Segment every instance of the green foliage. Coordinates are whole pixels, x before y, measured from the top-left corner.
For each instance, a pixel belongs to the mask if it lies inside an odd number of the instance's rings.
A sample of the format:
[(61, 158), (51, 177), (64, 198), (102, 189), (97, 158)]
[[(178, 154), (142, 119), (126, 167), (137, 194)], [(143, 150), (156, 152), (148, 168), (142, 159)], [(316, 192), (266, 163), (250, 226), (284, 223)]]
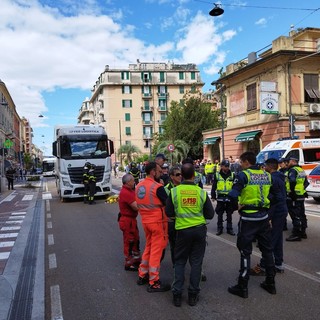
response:
[[(182, 140), (176, 140), (172, 141), (166, 140), (162, 140), (157, 146), (157, 153), (162, 153), (166, 155), (166, 156), (169, 160), (173, 164), (180, 162), (185, 158), (186, 158), (190, 149), (189, 145), (184, 141)], [(174, 147), (174, 151), (172, 152), (171, 153), (168, 149), (168, 145), (173, 143)]]
[(165, 120), (164, 125), (165, 133), (160, 137), (160, 141), (174, 141), (181, 140), (191, 147), (187, 155), (193, 158), (202, 158), (203, 152), (203, 148), (202, 139), (203, 141), (202, 131), (210, 129), (219, 128), (220, 124), (220, 110), (213, 111), (210, 103), (203, 101), (200, 94), (196, 95), (191, 95), (188, 92), (183, 106), (177, 102), (172, 102), (171, 107), (166, 120)]
[(133, 158), (134, 158), (140, 153), (141, 153), (140, 149), (137, 146), (129, 144), (125, 144), (127, 145), (121, 145), (118, 150), (118, 154), (121, 154), (122, 158), (125, 159), (125, 162), (128, 163), (132, 162)]
[(32, 163), (33, 163), (31, 155), (28, 153), (24, 153), (24, 162), (27, 170), (28, 170), (32, 167)]

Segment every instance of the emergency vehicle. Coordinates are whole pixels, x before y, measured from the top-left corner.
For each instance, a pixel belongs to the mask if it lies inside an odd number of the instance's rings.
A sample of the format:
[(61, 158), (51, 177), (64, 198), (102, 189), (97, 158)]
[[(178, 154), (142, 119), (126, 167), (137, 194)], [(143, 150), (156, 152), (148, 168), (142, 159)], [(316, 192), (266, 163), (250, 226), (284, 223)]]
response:
[(308, 175), (314, 167), (320, 164), (320, 138), (309, 138), (311, 139), (291, 140), (281, 140), (269, 143), (267, 146), (265, 146), (257, 156), (257, 163), (264, 163), (267, 159), (272, 158), (276, 159), (294, 157), (299, 160), (299, 164), (304, 170)]

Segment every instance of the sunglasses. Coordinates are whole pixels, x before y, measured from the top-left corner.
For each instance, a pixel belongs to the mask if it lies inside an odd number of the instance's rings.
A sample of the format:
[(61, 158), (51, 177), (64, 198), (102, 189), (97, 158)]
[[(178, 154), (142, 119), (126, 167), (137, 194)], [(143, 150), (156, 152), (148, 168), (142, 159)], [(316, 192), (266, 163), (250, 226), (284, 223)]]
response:
[(181, 176), (181, 173), (177, 173), (175, 174), (173, 175), (177, 177)]

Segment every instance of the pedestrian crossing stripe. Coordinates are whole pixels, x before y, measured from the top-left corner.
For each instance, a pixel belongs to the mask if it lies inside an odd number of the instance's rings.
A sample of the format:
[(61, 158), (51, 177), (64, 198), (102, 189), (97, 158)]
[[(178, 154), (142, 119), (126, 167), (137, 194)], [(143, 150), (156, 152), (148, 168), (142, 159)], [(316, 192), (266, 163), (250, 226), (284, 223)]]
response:
[(21, 228), (21, 226), (15, 226), (11, 227), (2, 227), (0, 230), (3, 231), (7, 231), (20, 230)]
[(21, 215), (26, 215), (26, 212), (12, 212), (11, 214), (12, 216)]
[(18, 235), (18, 233), (3, 233), (5, 234), (0, 234), (0, 239), (12, 238), (16, 238)]
[(9, 220), (16, 220), (23, 219), (26, 217), (24, 216), (18, 215), (20, 216), (11, 216), (10, 215)]
[(0, 248), (13, 247), (15, 242), (16, 241), (3, 241), (5, 242), (0, 242)]
[(33, 199), (33, 195), (25, 195), (22, 199), (22, 201), (29, 201)]
[(22, 224), (23, 220), (8, 220), (10, 221), (6, 221), (5, 224)]
[(9, 258), (10, 252), (0, 252), (0, 260), (7, 260)]

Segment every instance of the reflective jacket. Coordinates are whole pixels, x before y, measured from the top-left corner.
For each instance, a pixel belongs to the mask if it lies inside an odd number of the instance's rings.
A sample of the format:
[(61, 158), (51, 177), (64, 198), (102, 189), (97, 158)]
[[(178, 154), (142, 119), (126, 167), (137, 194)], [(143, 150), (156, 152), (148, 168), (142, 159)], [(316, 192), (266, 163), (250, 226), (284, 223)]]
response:
[(219, 198), (219, 195), (224, 196), (225, 196), (231, 191), (234, 179), (234, 174), (235, 173), (231, 172), (231, 175), (225, 179), (224, 179), (220, 173), (219, 171), (218, 173), (216, 173), (217, 186), (216, 191)]
[(244, 189), (242, 189), (239, 199), (240, 206), (243, 206), (240, 211), (248, 214), (257, 212), (270, 207), (270, 201), (268, 197), (271, 184), (271, 175), (265, 171), (258, 169), (247, 169), (242, 171), (247, 177), (248, 182)]
[(206, 200), (207, 195), (206, 191), (195, 185), (182, 184), (178, 186), (171, 189), (171, 196), (174, 207), (176, 220), (175, 225), (175, 229), (179, 230), (206, 224), (206, 221), (203, 214), (203, 210), (204, 204)]
[(294, 170), (296, 171), (296, 183), (294, 189), (294, 191), (298, 197), (304, 197), (305, 192), (306, 192), (305, 188), (305, 184), (306, 174), (304, 170), (299, 166), (293, 166), (285, 173), (286, 177), (286, 190), (288, 194), (292, 191), (291, 190), (290, 183), (292, 183), (292, 181), (290, 181), (290, 171), (291, 173), (293, 169)]
[(157, 182), (149, 177), (147, 177), (137, 185), (135, 190), (136, 194), (136, 200), (137, 204), (141, 217), (143, 223), (153, 223), (167, 221), (167, 218), (164, 212), (164, 206), (156, 194), (159, 187), (163, 187), (163, 185)]

